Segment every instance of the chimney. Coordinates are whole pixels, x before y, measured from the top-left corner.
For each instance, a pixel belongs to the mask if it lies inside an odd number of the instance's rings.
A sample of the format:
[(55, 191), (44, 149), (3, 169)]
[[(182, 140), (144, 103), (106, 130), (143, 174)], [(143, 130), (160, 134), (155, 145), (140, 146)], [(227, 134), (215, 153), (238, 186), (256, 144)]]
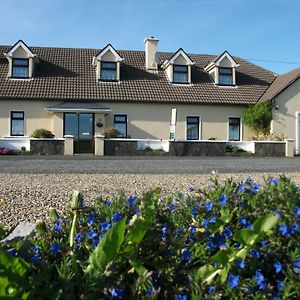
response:
[(149, 38), (145, 38), (144, 40), (145, 46), (145, 65), (147, 70), (152, 71), (157, 71), (158, 69), (158, 64), (159, 60), (157, 52), (157, 46), (159, 39), (156, 39), (153, 37)]

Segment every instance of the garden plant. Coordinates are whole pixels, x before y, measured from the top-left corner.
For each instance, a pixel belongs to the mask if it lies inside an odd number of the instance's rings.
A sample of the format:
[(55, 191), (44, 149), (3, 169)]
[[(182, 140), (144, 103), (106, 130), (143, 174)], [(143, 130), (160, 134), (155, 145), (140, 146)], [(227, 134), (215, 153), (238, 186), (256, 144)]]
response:
[(152, 190), (139, 197), (120, 193), (112, 199), (98, 199), (93, 207), (85, 207), (82, 194), (74, 192), (68, 215), (60, 216), (52, 209), (48, 223), (40, 222), (36, 225), (36, 236), (15, 242), (0, 245), (0, 298), (9, 299), (207, 299), (300, 299), (300, 263), (299, 242), (300, 192), (298, 187), (287, 178), (283, 176), (279, 178), (268, 178), (263, 186), (255, 182), (249, 176), (244, 182), (236, 182), (230, 179), (225, 182), (219, 182), (217, 178), (213, 178), (205, 189), (195, 190), (191, 187), (186, 193), (176, 193), (162, 197), (159, 189)]

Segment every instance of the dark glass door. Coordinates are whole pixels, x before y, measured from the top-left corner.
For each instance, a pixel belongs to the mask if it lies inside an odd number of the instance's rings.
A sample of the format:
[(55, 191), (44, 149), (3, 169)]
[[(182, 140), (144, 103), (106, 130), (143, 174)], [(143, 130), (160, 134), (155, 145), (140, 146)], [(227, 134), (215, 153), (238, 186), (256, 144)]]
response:
[(64, 135), (74, 135), (74, 153), (93, 153), (93, 137), (94, 133), (93, 120), (93, 114), (87, 113), (64, 113)]

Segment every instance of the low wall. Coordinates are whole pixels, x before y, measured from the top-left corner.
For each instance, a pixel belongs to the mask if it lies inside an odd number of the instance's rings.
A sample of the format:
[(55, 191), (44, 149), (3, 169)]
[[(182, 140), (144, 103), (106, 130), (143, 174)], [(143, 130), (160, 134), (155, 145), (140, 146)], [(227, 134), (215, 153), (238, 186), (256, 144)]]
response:
[(0, 148), (5, 148), (13, 150), (21, 150), (22, 147), (25, 147), (27, 152), (28, 151), (30, 150), (30, 139), (28, 138), (20, 137), (8, 137), (6, 138), (1, 138), (0, 141)]
[(286, 142), (284, 141), (256, 141), (254, 142), (255, 146), (255, 154), (256, 156), (275, 157), (281, 157), (286, 156)]
[(64, 155), (64, 139), (30, 139), (30, 151), (32, 154), (39, 155)]
[(137, 145), (137, 141), (135, 140), (128, 140), (122, 139), (124, 140), (116, 139), (106, 139), (104, 142), (104, 155), (113, 156), (130, 156), (137, 155), (138, 150)]
[(226, 150), (226, 141), (170, 141), (169, 150), (169, 155), (174, 156), (225, 156)]

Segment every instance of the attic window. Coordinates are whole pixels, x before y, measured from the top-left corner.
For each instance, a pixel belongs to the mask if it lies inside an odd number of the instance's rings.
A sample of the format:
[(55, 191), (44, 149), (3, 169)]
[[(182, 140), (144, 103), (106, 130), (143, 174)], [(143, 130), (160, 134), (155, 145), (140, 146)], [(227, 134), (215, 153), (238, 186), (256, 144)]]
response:
[(232, 68), (224, 67), (219, 67), (219, 84), (222, 85), (233, 85), (233, 79)]
[(101, 62), (101, 70), (100, 74), (101, 74), (100, 78), (101, 80), (110, 81), (116, 81), (117, 79), (117, 63), (113, 62)]
[(176, 83), (188, 83), (188, 66), (180, 65), (173, 65), (173, 82)]
[(28, 78), (29, 76), (29, 59), (21, 59), (13, 58), (12, 63), (12, 77), (15, 78)]

